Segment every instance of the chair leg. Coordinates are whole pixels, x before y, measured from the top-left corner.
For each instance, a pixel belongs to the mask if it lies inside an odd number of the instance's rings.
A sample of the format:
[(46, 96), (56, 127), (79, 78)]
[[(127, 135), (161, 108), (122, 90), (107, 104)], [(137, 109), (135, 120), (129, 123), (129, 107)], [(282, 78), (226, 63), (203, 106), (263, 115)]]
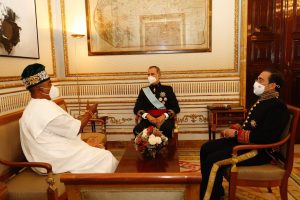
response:
[(229, 200), (235, 200), (236, 192), (236, 185), (234, 184), (229, 183)]
[(288, 200), (287, 196), (289, 196), (287, 194), (288, 190), (287, 192), (288, 184), (288, 180), (286, 179), (287, 180), (283, 180), (280, 187), (280, 195), (282, 200)]
[(269, 193), (272, 193), (272, 189), (273, 188), (269, 187), (267, 188)]
[(237, 181), (237, 172), (233, 172), (232, 170), (230, 177), (229, 184), (229, 200), (235, 200), (236, 193)]

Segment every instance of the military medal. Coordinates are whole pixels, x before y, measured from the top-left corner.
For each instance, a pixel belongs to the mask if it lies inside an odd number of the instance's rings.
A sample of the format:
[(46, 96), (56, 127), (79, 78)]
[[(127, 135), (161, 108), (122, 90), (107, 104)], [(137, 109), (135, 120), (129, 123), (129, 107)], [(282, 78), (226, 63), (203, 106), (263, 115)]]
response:
[(166, 98), (166, 93), (165, 92), (161, 92), (160, 95), (160, 97), (164, 98), (165, 96)]
[(251, 123), (251, 126), (255, 128), (257, 125), (256, 121), (255, 120), (251, 120), (250, 125)]
[(164, 104), (165, 104), (165, 103), (167, 100), (166, 93), (164, 92), (160, 92), (160, 94), (159, 101)]

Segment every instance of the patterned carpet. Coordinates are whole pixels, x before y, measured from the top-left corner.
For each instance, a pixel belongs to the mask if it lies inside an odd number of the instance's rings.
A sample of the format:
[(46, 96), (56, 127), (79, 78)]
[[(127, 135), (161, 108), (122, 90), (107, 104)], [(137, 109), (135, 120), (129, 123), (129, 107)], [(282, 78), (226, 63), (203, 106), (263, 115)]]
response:
[[(280, 200), (280, 197), (278, 188), (272, 188), (273, 193), (268, 193), (267, 188), (243, 187), (237, 187), (237, 199), (242, 200), (254, 200), (252, 199), (261, 200)], [(200, 171), (199, 154), (199, 148), (179, 148), (178, 153), (179, 151), (179, 159), (180, 171)], [(288, 200), (300, 200), (300, 144), (295, 145), (295, 146), (295, 156), (293, 170), (291, 176), (289, 180), (288, 193)], [(117, 159), (121, 158), (124, 151), (123, 149), (110, 149)], [(228, 190), (228, 183), (224, 180), (223, 184), (226, 192)]]

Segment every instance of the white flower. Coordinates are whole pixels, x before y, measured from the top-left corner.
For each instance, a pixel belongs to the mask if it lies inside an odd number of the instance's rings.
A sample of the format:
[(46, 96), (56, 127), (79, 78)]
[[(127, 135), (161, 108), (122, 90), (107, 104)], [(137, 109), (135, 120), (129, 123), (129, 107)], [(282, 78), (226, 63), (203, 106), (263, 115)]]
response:
[(156, 143), (156, 137), (152, 134), (150, 135), (148, 140), (150, 145), (155, 145)]
[(162, 143), (162, 139), (159, 137), (155, 137), (156, 142), (157, 144), (161, 144)]
[(142, 133), (142, 137), (145, 138), (147, 137), (147, 129), (144, 129)]

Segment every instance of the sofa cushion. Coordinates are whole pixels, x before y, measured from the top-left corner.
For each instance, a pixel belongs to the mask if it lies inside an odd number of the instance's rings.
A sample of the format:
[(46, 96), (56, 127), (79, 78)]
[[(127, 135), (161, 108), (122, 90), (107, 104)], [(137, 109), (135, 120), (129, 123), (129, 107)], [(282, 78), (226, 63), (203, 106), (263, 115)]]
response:
[(87, 140), (93, 138), (98, 142), (104, 144), (106, 143), (106, 135), (102, 133), (94, 132), (83, 132), (85, 133), (81, 133), (81, 139), (86, 142), (89, 141)]
[[(8, 191), (9, 199), (12, 200), (47, 200), (47, 193), (46, 193), (48, 186), (47, 181), (46, 183), (47, 176), (41, 175), (36, 174), (35, 172), (30, 169), (26, 169), (19, 174), (15, 176), (7, 182)], [(60, 182), (60, 174), (54, 174), (53, 177), (55, 180), (55, 186), (57, 187), (58, 191), (58, 196), (60, 196), (65, 192), (65, 188), (64, 184)]]

